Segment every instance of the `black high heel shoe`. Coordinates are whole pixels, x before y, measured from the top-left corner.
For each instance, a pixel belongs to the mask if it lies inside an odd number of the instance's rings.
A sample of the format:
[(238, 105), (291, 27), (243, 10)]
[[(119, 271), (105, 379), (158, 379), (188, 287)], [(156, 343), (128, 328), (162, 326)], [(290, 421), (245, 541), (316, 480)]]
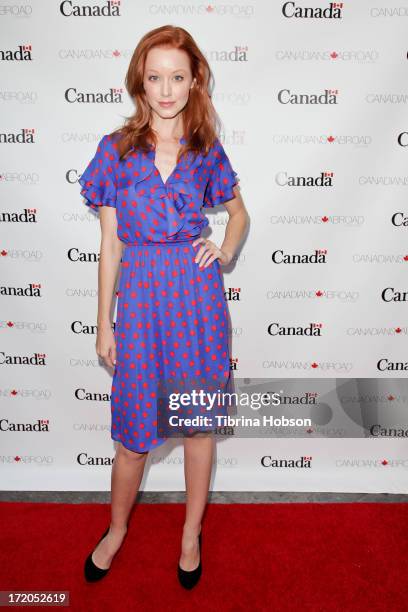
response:
[[(103, 578), (108, 573), (110, 568), (106, 569), (100, 568), (96, 566), (92, 559), (92, 555), (94, 551), (92, 551), (88, 556), (85, 562), (84, 569), (84, 573), (86, 581), (91, 582), (95, 582)], [(94, 550), (104, 537), (108, 534), (110, 527), (108, 527), (96, 545)]]
[(180, 567), (180, 564), (178, 564), (178, 578), (180, 583), (184, 588), (188, 589), (192, 589), (196, 585), (199, 580), (201, 576), (202, 571), (201, 554), (201, 531), (198, 537), (199, 541), (200, 561), (198, 567), (190, 571), (184, 570)]

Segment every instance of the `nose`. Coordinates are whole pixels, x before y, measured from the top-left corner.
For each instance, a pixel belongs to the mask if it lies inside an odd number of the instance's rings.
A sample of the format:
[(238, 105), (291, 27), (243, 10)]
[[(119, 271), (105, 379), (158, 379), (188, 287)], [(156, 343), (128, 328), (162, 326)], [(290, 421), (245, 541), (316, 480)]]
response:
[(170, 79), (166, 77), (164, 77), (162, 81), (161, 91), (161, 95), (164, 97), (170, 97), (171, 95), (171, 86)]

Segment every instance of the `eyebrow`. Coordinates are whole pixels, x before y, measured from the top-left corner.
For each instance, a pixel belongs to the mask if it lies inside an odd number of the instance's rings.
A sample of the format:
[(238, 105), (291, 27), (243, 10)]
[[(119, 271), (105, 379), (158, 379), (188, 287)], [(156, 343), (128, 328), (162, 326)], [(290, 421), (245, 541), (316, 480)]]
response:
[[(186, 72), (186, 70), (182, 68), (180, 68), (171, 72), (174, 72), (172, 73), (177, 72)], [(146, 70), (148, 73), (149, 71), (152, 72), (160, 72), (154, 69), (148, 68)]]

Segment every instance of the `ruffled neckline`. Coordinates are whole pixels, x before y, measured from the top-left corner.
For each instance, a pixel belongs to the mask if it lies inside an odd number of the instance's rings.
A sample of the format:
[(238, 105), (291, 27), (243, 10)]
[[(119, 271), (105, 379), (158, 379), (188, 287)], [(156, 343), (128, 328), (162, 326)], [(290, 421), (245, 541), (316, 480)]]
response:
[[(203, 157), (200, 152), (195, 157), (191, 151), (186, 152), (179, 161), (165, 182), (163, 180), (158, 169), (154, 163), (155, 155), (155, 149), (151, 143), (148, 151), (138, 151), (135, 149), (131, 155), (134, 159), (135, 166), (135, 170), (132, 183), (137, 184), (148, 179), (152, 172), (156, 171), (162, 187), (165, 189), (179, 183), (193, 183), (198, 168), (203, 162)], [(179, 138), (180, 144), (185, 144), (187, 140), (183, 137)]]

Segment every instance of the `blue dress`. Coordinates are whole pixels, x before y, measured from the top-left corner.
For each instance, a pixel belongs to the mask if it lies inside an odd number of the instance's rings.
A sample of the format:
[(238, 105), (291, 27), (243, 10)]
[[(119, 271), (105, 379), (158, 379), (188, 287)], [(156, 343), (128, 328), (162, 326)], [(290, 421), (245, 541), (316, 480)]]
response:
[[(114, 332), (117, 353), (111, 391), (111, 438), (136, 452), (146, 452), (164, 443), (169, 436), (176, 435), (174, 425), (169, 427), (169, 408), (163, 400), (170, 389), (188, 393), (194, 380), (197, 388), (223, 390), (231, 388), (230, 353), (228, 343), (228, 311), (219, 261), (215, 260), (208, 266), (200, 269), (194, 258), (201, 245), (191, 246), (209, 223), (201, 208), (212, 207), (234, 198), (233, 187), (239, 180), (218, 138), (207, 155), (186, 153), (164, 183), (154, 162), (155, 152), (153, 144), (147, 152), (133, 149), (126, 159), (119, 160), (116, 143), (117, 135), (105, 134), (99, 142), (95, 153), (79, 180), (86, 205), (97, 211), (100, 206), (116, 207), (117, 237), (125, 244), (120, 265), (117, 310)], [(190, 405), (170, 413), (185, 416), (209, 415), (207, 410)], [(194, 431), (212, 429), (220, 424), (213, 421), (211, 425), (201, 423)], [(213, 405), (220, 415), (228, 415), (226, 407)], [(190, 426), (184, 433), (193, 431)]]

